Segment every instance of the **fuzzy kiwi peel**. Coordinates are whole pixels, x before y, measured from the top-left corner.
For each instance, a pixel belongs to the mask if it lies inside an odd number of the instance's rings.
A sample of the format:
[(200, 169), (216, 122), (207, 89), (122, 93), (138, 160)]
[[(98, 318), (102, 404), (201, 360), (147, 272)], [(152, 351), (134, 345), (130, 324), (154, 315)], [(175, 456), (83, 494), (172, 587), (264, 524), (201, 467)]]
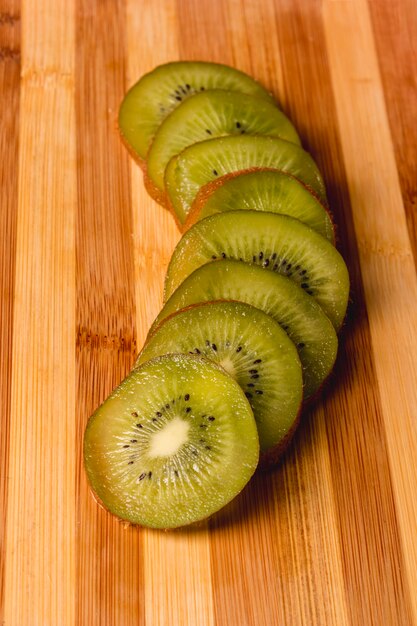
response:
[(176, 352), (202, 355), (223, 367), (240, 385), (251, 405), (257, 424), (260, 442), (262, 464), (271, 457), (275, 458), (277, 448), (281, 449), (283, 440), (289, 442), (288, 435), (298, 418), (303, 395), (302, 367), (295, 346), (286, 333), (270, 316), (244, 302), (218, 301), (197, 304), (176, 312), (163, 321), (146, 343), (137, 360), (137, 366), (166, 352)]
[(84, 463), (91, 487), (105, 507), (120, 518), (135, 524), (157, 528), (171, 528), (187, 525), (208, 517), (224, 506), (242, 490), (256, 469), (259, 457), (259, 441), (254, 417), (247, 399), (237, 383), (221, 367), (202, 357), (177, 354), (170, 354), (153, 359), (132, 371), (90, 418), (84, 437)]

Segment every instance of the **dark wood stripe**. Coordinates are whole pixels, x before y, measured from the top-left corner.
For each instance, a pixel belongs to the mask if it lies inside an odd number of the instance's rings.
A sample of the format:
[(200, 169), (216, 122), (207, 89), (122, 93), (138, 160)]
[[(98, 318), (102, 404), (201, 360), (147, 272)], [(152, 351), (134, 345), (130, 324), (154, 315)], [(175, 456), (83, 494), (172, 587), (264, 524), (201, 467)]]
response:
[[(319, 0), (308, 3), (298, 0), (277, 0), (277, 31), (282, 48), (286, 53), (283, 57), (284, 86), (291, 116), (300, 130), (305, 144), (315, 157), (328, 185), (329, 198), (339, 229), (339, 246), (349, 266), (352, 284), (352, 302), (344, 332), (334, 379), (337, 383), (337, 389), (330, 385), (323, 398), (333, 473), (334, 495), (338, 518), (348, 607), (352, 624), (380, 624), (396, 626), (411, 623), (410, 593), (403, 576), (403, 560), (390, 477), (387, 444), (373, 360), (370, 334), (350, 204), (331, 82)], [(359, 387), (368, 391), (359, 405), (352, 390)], [(366, 554), (357, 548), (366, 545)]]
[(18, 190), (20, 76), (20, 3), (16, 0), (0, 0), (0, 109), (1, 113), (0, 136), (0, 195), (1, 199), (0, 222), (0, 398), (0, 625), (4, 622), (4, 584), (6, 539), (7, 531), (6, 525), (8, 488), (9, 439), (11, 403), (13, 312), (15, 273)]
[(105, 2), (98, 0), (78, 0), (76, 28), (76, 121), (78, 180), (78, 204), (76, 234), (77, 331), (77, 370), (78, 467), (77, 482), (78, 519), (77, 530), (77, 625), (97, 626), (122, 624), (128, 626), (144, 624), (144, 600), (142, 534), (137, 528), (127, 528), (98, 506), (90, 493), (82, 466), (82, 437), (88, 417), (130, 370), (136, 353), (134, 278), (134, 264), (131, 240), (133, 225), (130, 193), (129, 158), (119, 139), (116, 122), (119, 104), (126, 89), (125, 15), (123, 3)]
[[(208, 3), (195, 0), (177, 0), (178, 29), (179, 33), (178, 39), (180, 56), (182, 60), (210, 61), (228, 64), (234, 63), (231, 52), (231, 44), (229, 31), (224, 27), (228, 22), (225, 12), (226, 7), (224, 2), (216, 2)], [(213, 33), (217, 34), (213, 40)]]
[(415, 262), (417, 266), (417, 180), (416, 176), (417, 154), (416, 114), (417, 108), (417, 76), (416, 72), (417, 46), (416, 40), (417, 24), (417, 14), (415, 0), (381, 0), (369, 2), (370, 12), (389, 122), (407, 221), (408, 230), (411, 242)]

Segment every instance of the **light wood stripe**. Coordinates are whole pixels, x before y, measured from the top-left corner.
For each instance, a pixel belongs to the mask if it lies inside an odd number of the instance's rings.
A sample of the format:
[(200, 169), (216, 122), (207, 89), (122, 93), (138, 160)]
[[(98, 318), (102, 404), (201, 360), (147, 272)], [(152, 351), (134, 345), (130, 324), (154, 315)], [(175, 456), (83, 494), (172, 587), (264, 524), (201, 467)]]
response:
[(13, 0), (0, 0), (0, 109), (2, 113), (2, 123), (0, 127), (0, 193), (2, 200), (2, 208), (0, 212), (0, 278), (0, 464), (0, 623), (4, 622), (4, 602), (6, 535), (6, 525), (8, 497), (9, 431), (10, 426), (11, 398), (13, 318), (16, 244), (18, 173), (18, 144), (20, 85), (20, 3)]
[(82, 438), (87, 418), (131, 368), (136, 350), (133, 253), (131, 248), (132, 220), (130, 196), (129, 159), (119, 139), (115, 122), (118, 105), (127, 86), (125, 78), (126, 18), (122, 3), (106, 3), (80, 0), (77, 5), (76, 40), (76, 91), (78, 179), (77, 246), (77, 368), (78, 441), (77, 452), (78, 469), (77, 480), (77, 578), (76, 582), (77, 608), (76, 624), (80, 626), (110, 624), (139, 625), (144, 623), (143, 562), (142, 535), (137, 529), (128, 528), (98, 506), (90, 493), (82, 466)]
[[(417, 482), (417, 433), (415, 427), (417, 402), (416, 373), (410, 346), (416, 345), (417, 319), (417, 293), (415, 269), (407, 229), (398, 177), (375, 53), (367, 4), (361, 0), (346, 2), (324, 2), (324, 21), (342, 145), (351, 200), (370, 326), (376, 375), (389, 457), (389, 467), (395, 499), (406, 579), (413, 613), (408, 619), (417, 622), (417, 583), (415, 530), (417, 526), (417, 504), (415, 499), (406, 498), (404, 493), (411, 493)], [(390, 613), (384, 615), (384, 623), (398, 623), (396, 588), (390, 591)], [(347, 102), (355, 103), (355, 118), (351, 114)], [(387, 223), (392, 226), (387, 233)]]
[(74, 615), (74, 564), (75, 502), (74, 481), (75, 461), (73, 453), (75, 436), (74, 413), (75, 364), (74, 359), (75, 324), (74, 253), (75, 164), (73, 71), (74, 65), (73, 13), (67, 2), (57, 1), (47, 14), (39, 14), (31, 0), (23, 2), (22, 36), (23, 42), (20, 113), (20, 134), (19, 179), (13, 354), (12, 410), (10, 424), (10, 447), (5, 596), (5, 623), (9, 626), (34, 624), (72, 626)]
[[(329, 394), (329, 399), (325, 406), (326, 419), (322, 426), (327, 427), (335, 504), (349, 617), (352, 624), (388, 619), (386, 612), (397, 611), (397, 595), (400, 608), (398, 614), (407, 614), (409, 600), (401, 574), (402, 560), (389, 474), (387, 446), (376, 387), (376, 374), (371, 360), (366, 358), (370, 348), (370, 338), (363, 296), (356, 244), (345, 180), (346, 174), (341, 157), (338, 122), (329, 71), (329, 60), (333, 51), (328, 55), (322, 19), (321, 2), (310, 2), (307, 8), (303, 2), (292, 2), (290, 11), (282, 11), (286, 18), (279, 21), (280, 40), (285, 50), (292, 50), (293, 54), (284, 57), (284, 81), (290, 103), (294, 102), (296, 116), (300, 110), (310, 123), (308, 142), (324, 173), (328, 188), (331, 207), (340, 226), (339, 245), (348, 261), (352, 282), (353, 302), (342, 339), (335, 378), (338, 382), (337, 394)], [(355, 394), (345, 394), (345, 390), (354, 388), (356, 380), (365, 391), (366, 411), (355, 404)], [(370, 502), (364, 508), (359, 493)], [(357, 546), (366, 546), (368, 554), (364, 555)], [(281, 9), (289, 7), (287, 0), (281, 0)], [(383, 516), (386, 526), (380, 528), (378, 521)], [(348, 419), (351, 413), (361, 416), (356, 420)], [(377, 484), (379, 498), (372, 498)], [(361, 359), (357, 359), (358, 351), (365, 349)], [(349, 473), (345, 469), (346, 459), (349, 459)], [(375, 568), (383, 553), (383, 563)], [(373, 441), (374, 445), (369, 446), (366, 441)]]
[[(146, 624), (154, 626), (164, 626), (177, 623), (186, 626), (214, 626), (213, 613), (209, 540), (206, 524), (197, 530), (163, 533), (144, 531), (144, 569), (146, 573), (144, 580), (146, 611)], [(136, 164), (132, 162), (132, 197), (134, 229), (135, 272), (140, 279), (136, 283), (136, 300), (138, 343), (142, 345), (150, 326), (162, 306), (163, 282), (170, 256), (180, 235), (170, 214), (150, 199), (144, 188), (141, 172)], [(128, 75), (130, 84), (157, 65), (178, 58), (178, 28), (177, 15), (172, 4), (149, 3), (139, 16), (136, 2), (129, 1), (127, 5), (128, 43)], [(153, 32), (160, 29), (166, 34), (156, 51), (153, 39), (142, 41), (140, 56), (137, 43), (142, 37), (142, 33)]]
[(387, 112), (396, 159), (396, 165), (400, 182), (409, 235), (414, 257), (415, 266), (417, 263), (417, 230), (416, 187), (417, 139), (415, 133), (415, 124), (417, 104), (417, 82), (415, 68), (415, 61), (417, 57), (417, 49), (415, 33), (417, 32), (417, 14), (414, 0), (381, 0), (369, 2), (369, 8), (374, 34), (382, 83), (385, 96)]

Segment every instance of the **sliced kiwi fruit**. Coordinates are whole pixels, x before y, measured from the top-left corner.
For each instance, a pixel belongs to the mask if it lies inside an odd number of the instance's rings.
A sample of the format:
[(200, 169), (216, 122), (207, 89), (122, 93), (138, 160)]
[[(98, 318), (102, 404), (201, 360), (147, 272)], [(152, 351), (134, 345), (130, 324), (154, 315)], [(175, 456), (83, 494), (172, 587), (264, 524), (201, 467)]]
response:
[(178, 312), (163, 321), (144, 347), (137, 361), (138, 366), (151, 358), (167, 353), (186, 353), (202, 355), (221, 365), (240, 385), (251, 405), (257, 425), (261, 451), (265, 457), (275, 459), (277, 450), (281, 450), (292, 432), (296, 423), (302, 400), (302, 369), (296, 348), (283, 329), (268, 315), (250, 305), (239, 302), (223, 302), (202, 303)]
[(185, 233), (175, 248), (168, 269), (165, 282), (165, 301), (169, 297), (187, 276), (200, 266), (213, 260), (228, 258), (256, 264), (267, 270), (283, 274), (295, 282), (308, 294), (316, 299), (337, 330), (343, 321), (347, 305), (349, 290), (349, 277), (343, 258), (332, 244), (316, 232), (298, 220), (289, 216), (265, 212), (251, 211), (231, 211), (210, 216), (197, 223)]
[(269, 272), (258, 266), (234, 260), (224, 260), (210, 262), (200, 267), (184, 280), (168, 300), (152, 326), (149, 335), (149, 339), (161, 321), (176, 311), (193, 304), (216, 300), (235, 300), (247, 303), (265, 312), (275, 319), (287, 333), (297, 347), (303, 368), (304, 386), (304, 397), (308, 398), (315, 394), (331, 371), (336, 357), (338, 341), (334, 327), (317, 302), (290, 279), (274, 272)]
[(322, 177), (312, 157), (298, 145), (278, 138), (259, 136), (242, 135), (217, 138), (197, 143), (185, 149), (178, 155), (171, 159), (165, 171), (165, 186), (168, 196), (169, 207), (175, 214), (179, 222), (183, 224), (201, 187), (214, 180), (231, 172), (253, 168), (269, 168), (278, 169), (293, 175), (314, 191), (322, 202), (327, 203), (325, 189)]
[(184, 61), (169, 63), (159, 66), (152, 71), (144, 75), (127, 93), (122, 102), (119, 113), (119, 127), (121, 135), (130, 150), (139, 161), (143, 163), (153, 138), (159, 126), (168, 114), (189, 96), (207, 89), (223, 89), (253, 95), (273, 103), (273, 97), (262, 86), (249, 76), (233, 68), (220, 64), (205, 62), (190, 62)]
[(298, 219), (315, 230), (334, 244), (335, 240), (333, 223), (328, 211), (321, 203), (316, 196), (291, 174), (276, 170), (259, 169), (254, 171), (248, 170), (241, 172), (234, 172), (221, 177), (202, 187), (194, 202), (184, 225), (185, 231), (196, 222), (216, 213), (240, 210), (251, 210), (264, 211), (288, 215)]
[(192, 96), (178, 106), (159, 126), (147, 156), (147, 175), (159, 189), (164, 190), (164, 173), (169, 160), (188, 146), (207, 139), (228, 135), (264, 135), (282, 138), (299, 145), (300, 140), (294, 127), (285, 115), (272, 103), (254, 96), (225, 90), (210, 90)]
[(84, 460), (87, 473), (92, 488), (105, 507), (119, 517), (132, 523), (157, 528), (170, 528), (186, 525), (208, 517), (225, 505), (243, 489), (257, 466), (259, 455), (259, 443), (255, 421), (248, 401), (238, 384), (220, 367), (206, 359), (188, 355), (166, 355), (152, 360), (132, 371), (90, 418), (84, 436)]

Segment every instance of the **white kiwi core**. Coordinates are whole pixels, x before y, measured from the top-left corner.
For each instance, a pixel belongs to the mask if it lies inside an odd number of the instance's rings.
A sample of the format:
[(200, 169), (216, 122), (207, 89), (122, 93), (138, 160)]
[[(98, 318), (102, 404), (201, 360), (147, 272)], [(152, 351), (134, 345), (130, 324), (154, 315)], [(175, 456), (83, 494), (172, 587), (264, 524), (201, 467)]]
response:
[(177, 415), (159, 431), (152, 435), (150, 442), (150, 448), (148, 454), (150, 458), (171, 456), (177, 453), (183, 444), (187, 442), (190, 424), (179, 417)]

